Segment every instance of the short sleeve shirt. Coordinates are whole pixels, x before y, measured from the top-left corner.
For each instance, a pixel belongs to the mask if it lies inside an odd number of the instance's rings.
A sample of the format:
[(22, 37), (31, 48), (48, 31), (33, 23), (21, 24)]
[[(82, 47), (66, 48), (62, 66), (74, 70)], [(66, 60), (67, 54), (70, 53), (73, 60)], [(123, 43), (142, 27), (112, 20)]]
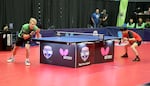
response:
[(100, 21), (100, 14), (94, 13), (90, 16), (94, 19), (94, 21), (97, 25)]
[(18, 35), (18, 37), (22, 38), (22, 35), (25, 34), (30, 34), (32, 32), (30, 31), (35, 31), (39, 28), (36, 26), (36, 24), (32, 30), (30, 29), (29, 24), (24, 24), (21, 29)]

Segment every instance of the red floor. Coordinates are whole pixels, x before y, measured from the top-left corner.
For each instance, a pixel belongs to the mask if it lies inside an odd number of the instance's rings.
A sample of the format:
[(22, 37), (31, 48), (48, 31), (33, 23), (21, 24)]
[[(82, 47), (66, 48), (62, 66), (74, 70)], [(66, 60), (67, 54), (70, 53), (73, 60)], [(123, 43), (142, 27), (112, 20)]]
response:
[(129, 58), (124, 59), (119, 56), (123, 54), (123, 47), (119, 46), (115, 46), (115, 58), (114, 62), (112, 62), (97, 64), (87, 66), (78, 68), (73, 68), (58, 66), (42, 64), (39, 63), (39, 47), (37, 46), (31, 47), (31, 58), (32, 65), (30, 66), (25, 66), (24, 63), (25, 56), (25, 52), (24, 48), (20, 48), (17, 55), (16, 56), (16, 62), (14, 63), (8, 63), (6, 62), (7, 58), (11, 55), (10, 51), (0, 52), (0, 86), (140, 86), (145, 83), (150, 82), (150, 59), (149, 54), (150, 42), (148, 43), (143, 43), (139, 48), (140, 52), (141, 62), (132, 62), (133, 57), (134, 59), (134, 55), (132, 52), (130, 48), (129, 49)]

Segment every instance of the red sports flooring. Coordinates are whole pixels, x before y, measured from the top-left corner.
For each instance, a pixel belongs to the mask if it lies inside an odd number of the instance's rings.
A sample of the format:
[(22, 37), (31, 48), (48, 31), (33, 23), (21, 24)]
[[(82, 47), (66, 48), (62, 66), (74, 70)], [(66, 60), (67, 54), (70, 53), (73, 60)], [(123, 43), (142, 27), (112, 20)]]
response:
[(140, 86), (145, 83), (150, 82), (150, 51), (149, 53), (150, 46), (150, 42), (144, 42), (138, 49), (140, 52), (141, 61), (139, 62), (132, 62), (132, 59), (135, 57), (131, 49), (129, 47), (129, 58), (123, 58), (119, 57), (123, 54), (123, 47), (119, 46), (115, 46), (115, 57), (114, 62), (112, 62), (97, 64), (86, 66), (78, 68), (72, 68), (60, 66), (41, 64), (39, 62), (39, 46), (35, 46), (31, 47), (31, 51), (30, 58), (32, 65), (30, 66), (26, 66), (24, 65), (25, 55), (25, 49), (21, 47), (16, 56), (15, 62), (13, 63), (7, 63), (6, 61), (9, 56), (10, 56), (11, 52), (9, 51), (1, 51), (0, 54), (0, 86)]

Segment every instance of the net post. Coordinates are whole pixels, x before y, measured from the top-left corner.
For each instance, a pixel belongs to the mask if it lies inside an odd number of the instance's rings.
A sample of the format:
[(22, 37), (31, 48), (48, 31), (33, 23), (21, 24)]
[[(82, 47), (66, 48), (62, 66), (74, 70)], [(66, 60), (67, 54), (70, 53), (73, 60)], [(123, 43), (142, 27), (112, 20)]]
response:
[(57, 36), (61, 36), (60, 32), (57, 31), (56, 34)]

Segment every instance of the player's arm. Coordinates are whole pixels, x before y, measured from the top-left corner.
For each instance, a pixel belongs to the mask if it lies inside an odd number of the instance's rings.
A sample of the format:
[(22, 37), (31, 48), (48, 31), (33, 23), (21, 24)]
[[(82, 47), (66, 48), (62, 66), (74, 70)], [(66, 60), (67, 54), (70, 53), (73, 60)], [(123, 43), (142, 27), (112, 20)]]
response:
[(91, 17), (92, 22), (95, 24), (94, 19)]
[(93, 17), (94, 15), (93, 13), (91, 16), (91, 21), (95, 24)]
[(24, 39), (25, 40), (30, 38), (30, 35), (25, 33), (23, 25), (21, 29), (21, 30), (18, 35), (18, 37), (20, 37)]
[(25, 40), (30, 38), (30, 35), (28, 34), (23, 34), (23, 37)]
[(41, 38), (40, 29), (39, 28), (34, 32), (36, 32), (35, 37), (37, 38)]

